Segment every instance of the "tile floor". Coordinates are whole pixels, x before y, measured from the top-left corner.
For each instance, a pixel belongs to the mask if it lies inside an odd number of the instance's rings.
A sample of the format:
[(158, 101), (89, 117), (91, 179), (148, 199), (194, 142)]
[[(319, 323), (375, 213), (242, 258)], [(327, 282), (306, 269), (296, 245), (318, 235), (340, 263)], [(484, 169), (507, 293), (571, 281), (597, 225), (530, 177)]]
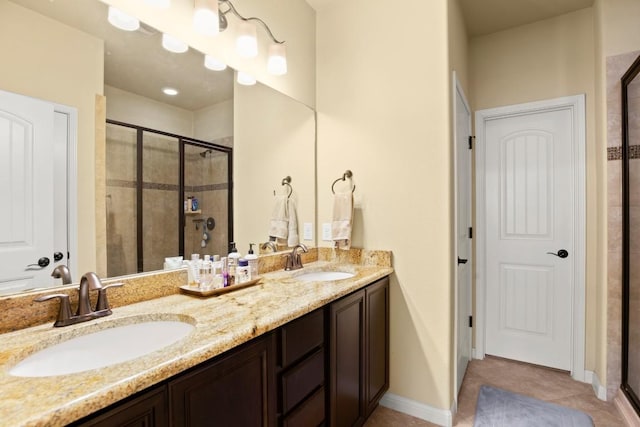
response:
[[(597, 399), (590, 384), (573, 381), (567, 372), (537, 366), (495, 357), (488, 356), (483, 360), (475, 360), (471, 361), (464, 379), (459, 398), (459, 408), (454, 420), (454, 427), (472, 427), (480, 385), (485, 384), (584, 411), (591, 416), (596, 427), (622, 427), (624, 424), (613, 404)], [(379, 406), (365, 423), (365, 427), (428, 427), (436, 425), (384, 407)]]

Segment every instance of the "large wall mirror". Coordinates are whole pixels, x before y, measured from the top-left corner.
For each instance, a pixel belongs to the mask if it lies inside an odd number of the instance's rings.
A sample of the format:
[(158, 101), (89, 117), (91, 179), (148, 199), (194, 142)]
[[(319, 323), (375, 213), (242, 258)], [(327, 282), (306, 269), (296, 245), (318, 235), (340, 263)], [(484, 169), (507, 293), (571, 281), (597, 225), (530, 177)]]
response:
[(640, 415), (640, 272), (638, 260), (640, 256), (640, 76), (640, 56), (622, 78), (622, 110), (623, 160), (623, 322), (622, 326), (623, 340), (622, 369), (622, 390)]
[[(74, 69), (87, 63), (89, 85), (48, 76), (44, 65), (40, 90), (28, 95), (57, 102), (55, 91), (67, 86), (85, 100), (102, 93), (106, 98), (106, 147), (104, 157), (96, 150), (96, 169), (104, 168), (105, 182), (96, 182), (97, 196), (104, 192), (103, 216), (97, 213), (96, 229), (107, 229), (106, 242), (97, 241), (97, 251), (106, 253), (107, 274), (111, 276), (161, 269), (164, 258), (181, 254), (188, 258), (192, 253), (225, 255), (230, 240), (235, 240), (241, 253), (246, 254), (250, 243), (259, 244), (268, 240), (268, 226), (276, 196), (290, 191), (282, 185), (283, 177), (291, 177), (291, 195), (295, 202), (300, 233), (304, 224), (315, 221), (315, 113), (309, 107), (264, 85), (242, 86), (234, 81), (234, 70), (214, 71), (204, 68), (204, 55), (193, 48), (184, 53), (171, 53), (161, 47), (161, 33), (144, 23), (138, 31), (127, 32), (116, 29), (107, 23), (107, 5), (97, 0), (57, 0), (53, 2), (38, 0), (1, 0), (25, 30), (16, 36), (13, 46), (18, 52), (23, 44), (43, 43), (24, 51), (46, 51), (49, 43), (61, 43), (56, 35), (29, 37), (29, 30), (45, 32), (42, 19), (47, 18), (47, 28), (60, 28), (65, 34), (65, 48), (78, 51), (78, 63), (68, 63)], [(89, 116), (93, 111), (64, 100), (66, 105), (78, 108), (78, 144), (93, 144), (89, 137), (105, 124)], [(97, 55), (90, 50), (81, 57), (80, 41), (67, 37), (70, 27), (79, 38), (92, 38), (104, 47)], [(199, 200), (199, 208), (184, 214), (184, 202), (190, 195)], [(82, 163), (78, 168), (78, 186), (92, 185), (84, 181)], [(178, 89), (179, 95), (169, 96), (161, 91), (166, 87)], [(315, 237), (304, 240), (301, 232), (299, 241), (315, 246)], [(51, 279), (35, 287), (47, 287), (60, 282)], [(136, 169), (141, 164), (149, 167), (140, 173)], [(76, 272), (85, 273), (81, 260)], [(0, 90), (21, 91), (4, 87), (0, 81)], [(79, 207), (78, 222), (85, 220)], [(214, 224), (213, 229), (206, 226), (210, 217)], [(139, 263), (141, 249), (147, 253)], [(24, 76), (34, 76), (32, 68)], [(96, 254), (80, 254), (87, 258)]]

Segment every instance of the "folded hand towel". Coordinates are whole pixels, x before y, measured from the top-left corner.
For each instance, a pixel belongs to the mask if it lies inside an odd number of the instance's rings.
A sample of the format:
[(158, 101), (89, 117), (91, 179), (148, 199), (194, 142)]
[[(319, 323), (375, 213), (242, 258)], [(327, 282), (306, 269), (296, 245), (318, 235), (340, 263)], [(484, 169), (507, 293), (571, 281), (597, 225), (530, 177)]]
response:
[(287, 244), (290, 248), (299, 244), (298, 226), (297, 219), (296, 206), (294, 200), (288, 197), (288, 239)]
[(352, 221), (353, 217), (353, 193), (350, 191), (348, 192), (335, 193), (334, 198), (332, 225), (332, 239), (335, 243), (336, 248), (348, 250), (351, 246)]
[(289, 220), (288, 203), (288, 199), (286, 195), (280, 195), (276, 196), (269, 227), (269, 236), (285, 239), (288, 237), (288, 226)]

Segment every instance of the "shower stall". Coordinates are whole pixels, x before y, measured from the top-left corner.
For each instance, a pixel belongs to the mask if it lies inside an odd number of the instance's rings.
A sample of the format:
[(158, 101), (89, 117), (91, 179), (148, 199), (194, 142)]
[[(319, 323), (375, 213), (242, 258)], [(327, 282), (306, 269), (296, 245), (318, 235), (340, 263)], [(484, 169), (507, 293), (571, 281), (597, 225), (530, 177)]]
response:
[[(233, 238), (232, 150), (230, 146), (207, 142), (107, 119), (106, 164), (107, 256), (107, 273), (109, 277), (162, 269), (166, 257), (182, 256), (188, 260), (192, 254), (227, 254), (228, 244)], [(198, 199), (197, 209), (186, 209), (185, 202), (189, 198)]]

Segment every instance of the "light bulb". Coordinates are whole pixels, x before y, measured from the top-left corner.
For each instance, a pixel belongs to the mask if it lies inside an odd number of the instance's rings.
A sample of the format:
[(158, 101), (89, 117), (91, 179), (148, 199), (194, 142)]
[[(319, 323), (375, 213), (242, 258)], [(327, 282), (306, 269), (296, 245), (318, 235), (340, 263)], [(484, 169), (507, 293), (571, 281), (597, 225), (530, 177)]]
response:
[(226, 69), (228, 67), (225, 63), (210, 55), (205, 55), (204, 63), (205, 67), (211, 70), (218, 71), (222, 71)]
[(207, 36), (216, 36), (219, 32), (218, 0), (195, 0), (195, 8), (193, 18), (193, 24), (196, 31)]
[(109, 6), (108, 11), (108, 22), (117, 28), (127, 31), (133, 31), (137, 30), (140, 26), (139, 20), (131, 16), (126, 14), (120, 10), (112, 6)]
[(178, 93), (179, 92), (175, 89), (170, 87), (166, 87), (162, 89), (163, 93), (170, 96), (176, 96)]
[(237, 76), (237, 82), (242, 85), (248, 86), (255, 85), (256, 83), (256, 79), (247, 73), (242, 71), (238, 71)]
[(162, 38), (162, 46), (167, 50), (171, 52), (178, 53), (182, 53), (188, 51), (188, 45), (184, 42), (168, 34), (163, 33)]
[(252, 58), (257, 56), (258, 52), (257, 38), (256, 31), (256, 27), (252, 24), (248, 22), (242, 22), (239, 27), (238, 31), (239, 35), (236, 41), (236, 45), (237, 51), (240, 56), (244, 58)]
[(156, 7), (164, 9), (169, 8), (171, 3), (171, 0), (144, 0), (146, 4)]
[(270, 45), (269, 49), (269, 53), (267, 65), (267, 69), (270, 74), (277, 75), (283, 75), (287, 73), (287, 69), (286, 50), (283, 44), (274, 43)]

